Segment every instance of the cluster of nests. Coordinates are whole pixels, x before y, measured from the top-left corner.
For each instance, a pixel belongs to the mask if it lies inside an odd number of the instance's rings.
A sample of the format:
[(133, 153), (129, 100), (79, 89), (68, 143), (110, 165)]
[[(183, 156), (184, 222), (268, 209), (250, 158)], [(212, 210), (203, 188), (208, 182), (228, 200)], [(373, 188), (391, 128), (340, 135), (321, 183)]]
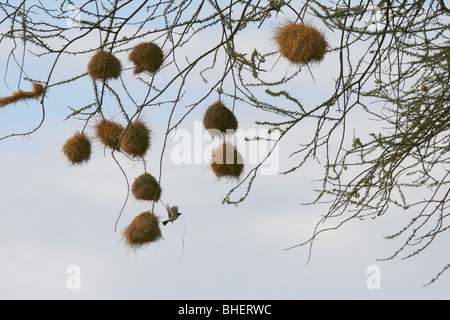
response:
[[(130, 225), (124, 231), (123, 236), (128, 246), (134, 249), (139, 248), (162, 238), (159, 218), (153, 213), (148, 211), (142, 213), (134, 218)], [(244, 166), (242, 157), (232, 143), (225, 142), (214, 151), (210, 165), (213, 171), (218, 178), (239, 178), (243, 171)], [(217, 101), (207, 109), (203, 119), (204, 126), (212, 136), (224, 136), (234, 133), (238, 125), (236, 117), (221, 101)], [(149, 173), (144, 173), (135, 180), (131, 189), (132, 193), (136, 199), (147, 201), (159, 201), (161, 196), (161, 187), (157, 180)], [(97, 134), (105, 144), (113, 148), (118, 145), (115, 136), (103, 136), (97, 129)], [(118, 132), (120, 130), (109, 130)]]
[[(125, 128), (118, 123), (103, 119), (96, 124), (96, 135), (103, 144), (113, 150), (120, 150), (131, 157), (135, 158), (144, 157), (150, 146), (150, 130), (145, 123), (140, 120), (135, 121)], [(72, 165), (77, 165), (89, 161), (91, 156), (91, 141), (87, 134), (83, 132), (77, 132), (74, 136), (67, 140), (63, 148), (64, 153)]]
[[(156, 241), (163, 237), (161, 231), (159, 224), (159, 217), (149, 211), (142, 213), (134, 218), (130, 225), (123, 231), (123, 237), (129, 247), (135, 249)], [(135, 180), (132, 186), (132, 192), (135, 198), (139, 200), (150, 201), (159, 201), (160, 199), (162, 190), (157, 180), (149, 173), (144, 173)]]
[[(151, 141), (151, 131), (143, 121), (137, 120), (125, 128), (120, 124), (110, 120), (102, 119), (96, 125), (96, 137), (102, 142), (104, 146), (113, 150), (122, 151), (133, 158), (137, 158), (145, 156), (150, 147)], [(124, 232), (124, 238), (129, 246), (133, 248), (139, 247), (147, 243), (158, 240), (161, 236), (158, 217), (149, 212), (145, 212), (136, 217)], [(91, 139), (84, 133), (77, 133), (67, 141), (63, 147), (63, 151), (70, 162), (74, 165), (82, 164), (90, 159), (91, 155)], [(152, 201), (159, 201), (160, 199), (162, 190), (157, 180), (150, 173), (144, 173), (135, 180), (131, 189), (133, 195), (137, 200)]]
[[(138, 74), (146, 71), (150, 73), (155, 73), (161, 66), (164, 59), (164, 55), (162, 49), (156, 44), (152, 42), (145, 42), (137, 45), (133, 48), (129, 55), (129, 60), (133, 62), (134, 66), (134, 73)], [(92, 57), (88, 65), (88, 73), (93, 80), (100, 80), (104, 81), (110, 79), (116, 79), (121, 75), (122, 67), (120, 60), (111, 53), (101, 49)]]
[[(110, 120), (102, 119), (96, 124), (96, 137), (106, 147), (112, 150), (120, 150), (132, 157), (143, 157), (150, 147), (151, 131), (142, 121), (136, 120), (126, 128), (120, 124)], [(124, 231), (123, 236), (128, 246), (135, 249), (156, 241), (162, 237), (159, 225), (159, 218), (148, 210), (138, 215)], [(237, 150), (236, 146), (229, 142), (224, 142), (213, 153), (210, 166), (217, 178), (238, 179), (244, 170), (243, 158)], [(206, 110), (203, 120), (204, 126), (212, 136), (220, 136), (225, 137), (234, 133), (238, 126), (236, 116), (221, 101), (217, 101)], [(91, 139), (84, 133), (77, 133), (69, 139), (63, 147), (63, 151), (73, 165), (81, 164), (88, 161), (91, 156)], [(131, 191), (135, 199), (145, 201), (160, 201), (162, 189), (157, 180), (150, 173), (144, 173), (135, 180), (131, 187)]]
[[(311, 62), (318, 62), (322, 60), (326, 52), (328, 45), (323, 34), (314, 27), (301, 23), (288, 22), (277, 29), (275, 39), (278, 44), (280, 53), (292, 63), (297, 64), (307, 64)], [(141, 121), (134, 121), (126, 130), (120, 125), (111, 121), (103, 120), (97, 126), (97, 135), (106, 146), (116, 150), (120, 149), (131, 156), (136, 157), (143, 156), (149, 146), (149, 131)], [(239, 177), (243, 169), (242, 158), (234, 146), (230, 143), (225, 143), (214, 152), (211, 167), (218, 178), (227, 177)], [(129, 60), (133, 62), (135, 75), (145, 71), (155, 73), (162, 65), (164, 57), (161, 47), (151, 42), (144, 42), (135, 46), (129, 54)], [(225, 136), (227, 131), (234, 132), (238, 124), (235, 115), (219, 101), (209, 107), (203, 119), (204, 127), (213, 135), (217, 135), (217, 131)], [(120, 75), (122, 68), (120, 61), (112, 54), (102, 49), (94, 55), (88, 65), (88, 74), (95, 80), (117, 79)], [(88, 137), (82, 133), (77, 133), (64, 145), (64, 152), (73, 165), (84, 162), (90, 159), (91, 147)], [(42, 88), (34, 88), (39, 90), (35, 90), (34, 97), (42, 93)]]
[[(140, 120), (136, 120), (127, 128), (113, 121), (102, 119), (96, 125), (96, 137), (108, 148), (112, 150), (120, 150), (132, 157), (143, 157), (150, 147), (151, 135), (150, 129)], [(155, 215), (149, 212), (145, 212), (137, 216), (125, 230), (123, 236), (126, 242), (130, 247), (135, 249), (161, 238), (161, 231), (159, 227), (159, 218)], [(68, 140), (63, 147), (63, 151), (72, 164), (81, 164), (88, 161), (91, 156), (91, 139), (84, 133), (76, 133), (73, 137)], [(146, 201), (159, 201), (161, 197), (162, 188), (156, 179), (150, 173), (144, 173), (137, 178), (132, 185), (131, 191), (135, 199)]]
[[(213, 153), (210, 165), (212, 170), (218, 179), (224, 178), (233, 179), (239, 178), (243, 172), (244, 167), (243, 158), (237, 149), (235, 145), (230, 142), (224, 142)], [(227, 135), (234, 134), (238, 126), (238, 123), (235, 114), (225, 106), (222, 101), (219, 100), (210, 106), (206, 111), (203, 118), (203, 124), (205, 128), (213, 137), (222, 136), (224, 141)]]
[[(114, 150), (121, 150), (129, 155), (133, 157), (143, 157), (150, 145), (150, 131), (142, 121), (137, 120), (132, 123), (125, 129), (120, 124), (104, 119), (96, 125), (96, 132), (99, 139), (108, 147)], [(129, 54), (129, 59), (135, 64), (134, 73), (137, 74), (146, 71), (154, 73), (161, 67), (164, 57), (162, 50), (159, 46), (151, 42), (146, 42), (136, 45)], [(121, 61), (109, 52), (101, 49), (92, 57), (88, 65), (88, 73), (93, 80), (101, 80), (116, 79), (120, 76), (122, 69)], [(91, 152), (91, 144), (89, 139), (85, 133), (77, 133), (70, 139), (66, 143), (63, 149), (64, 152), (72, 164), (80, 164), (89, 160)]]
[[(151, 131), (143, 121), (136, 120), (125, 127), (119, 123), (102, 118), (96, 125), (96, 137), (108, 148), (115, 151), (121, 151), (133, 158), (144, 157), (150, 147), (151, 141)], [(137, 248), (161, 238), (161, 231), (159, 227), (159, 218), (150, 212), (143, 212), (135, 218), (123, 233), (124, 238), (130, 247)], [(151, 42), (139, 43), (129, 54), (129, 60), (133, 62), (135, 75), (144, 72), (155, 73), (162, 65), (164, 58), (163, 52), (159, 46)], [(104, 81), (119, 78), (122, 71), (122, 65), (119, 59), (109, 52), (100, 49), (91, 59), (88, 65), (88, 73), (92, 79)], [(62, 150), (72, 165), (78, 165), (89, 161), (91, 157), (91, 140), (85, 132), (78, 132), (66, 142)], [(137, 200), (150, 201), (159, 201), (161, 196), (161, 188), (157, 180), (148, 173), (144, 173), (135, 180), (132, 186), (132, 194)]]
[[(223, 137), (221, 145), (213, 152), (210, 166), (217, 178), (237, 179), (242, 175), (244, 168), (243, 158), (233, 143), (225, 141), (228, 136), (234, 134), (238, 127), (238, 122), (234, 113), (219, 100), (210, 106), (206, 111), (203, 118), (203, 125), (213, 137)], [(328, 45), (322, 33), (313, 27), (302, 23), (289, 22), (279, 27), (275, 35), (275, 39), (278, 44), (280, 53), (293, 64), (307, 64), (313, 62), (319, 62), (323, 59)], [(150, 146), (150, 131), (143, 122), (137, 120), (126, 128), (115, 122), (104, 119), (96, 124), (96, 134), (99, 140), (107, 147), (113, 150), (120, 150), (133, 157), (143, 157)], [(130, 248), (137, 248), (158, 240), (162, 237), (158, 216), (148, 210), (138, 215), (124, 231), (123, 236)], [(163, 52), (156, 44), (149, 42), (139, 44), (131, 51), (129, 58), (135, 65), (134, 72), (136, 74), (146, 71), (154, 74), (160, 67), (163, 61)], [(95, 80), (102, 80), (115, 79), (120, 76), (122, 67), (120, 62), (115, 56), (101, 49), (94, 56), (88, 64), (88, 74)], [(149, 173), (144, 173), (135, 180), (131, 189), (133, 195), (137, 200), (148, 201), (159, 201), (161, 196), (161, 187), (157, 180)], [(69, 160), (74, 164), (79, 164), (89, 160), (91, 153), (91, 144), (89, 138), (83, 133), (76, 133), (65, 145), (63, 150)]]
[[(288, 22), (278, 28), (275, 35), (275, 39), (279, 47), (280, 53), (293, 64), (308, 64), (312, 62), (321, 62), (327, 50), (328, 45), (323, 34), (313, 27), (303, 23)], [(229, 142), (225, 142), (214, 151), (210, 165), (212, 170), (218, 178), (239, 178), (243, 172), (244, 167), (242, 158), (235, 145)], [(237, 120), (233, 112), (226, 107), (221, 101), (217, 101), (207, 109), (203, 119), (204, 128), (209, 131), (212, 136), (218, 136), (223, 135), (225, 141), (226, 135), (234, 133), (238, 126)]]

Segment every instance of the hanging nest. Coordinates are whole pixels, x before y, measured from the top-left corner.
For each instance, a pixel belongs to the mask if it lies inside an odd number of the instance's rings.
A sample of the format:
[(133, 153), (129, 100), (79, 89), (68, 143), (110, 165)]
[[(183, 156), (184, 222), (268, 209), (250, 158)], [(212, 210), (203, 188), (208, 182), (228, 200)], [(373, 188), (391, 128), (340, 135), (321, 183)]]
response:
[(154, 201), (159, 201), (161, 194), (161, 188), (157, 180), (151, 175), (147, 173), (144, 173), (135, 180), (132, 186), (132, 192), (135, 198), (139, 200)]
[(80, 163), (86, 162), (90, 159), (91, 151), (91, 145), (90, 141), (86, 135), (82, 133), (77, 133), (71, 138), (66, 142), (63, 148), (63, 151), (66, 156), (73, 165), (78, 164), (82, 164)]
[(136, 120), (130, 125), (126, 128), (122, 137), (120, 146), (123, 151), (129, 155), (133, 157), (141, 157), (145, 155), (150, 146), (150, 131), (144, 123), (139, 120)]
[(207, 110), (204, 116), (203, 121), (204, 127), (209, 131), (211, 135), (217, 135), (213, 132), (217, 130), (225, 134), (229, 131), (234, 131), (238, 128), (238, 123), (236, 118), (233, 112), (226, 107), (221, 101), (217, 101), (217, 102), (210, 106)]
[(103, 50), (100, 50), (92, 57), (88, 65), (88, 73), (92, 78), (93, 80), (102, 79), (100, 80), (116, 79), (120, 76), (122, 68), (119, 60), (113, 55)]
[(97, 123), (96, 128), (96, 133), (98, 138), (102, 141), (104, 145), (114, 150), (120, 150), (120, 141), (124, 131), (124, 128), (119, 124), (109, 120), (103, 119)]
[(134, 63), (135, 67), (134, 71), (136, 75), (137, 74), (142, 72), (147, 71), (151, 73), (155, 73), (159, 69), (163, 62), (164, 56), (162, 51), (160, 47), (154, 43), (150, 42), (142, 43), (134, 47), (129, 56), (129, 59)]
[(239, 178), (243, 171), (244, 166), (243, 162), (243, 158), (234, 145), (228, 142), (222, 145), (215, 150), (210, 164), (213, 171), (218, 178)]
[(323, 34), (316, 29), (303, 23), (297, 24), (290, 22), (278, 28), (275, 35), (275, 39), (278, 44), (281, 54), (288, 59), (291, 63), (298, 64), (307, 64), (311, 62), (320, 62), (324, 57), (328, 45)]
[(144, 212), (134, 218), (130, 225), (125, 229), (123, 233), (123, 237), (129, 247), (133, 249), (137, 249), (142, 247), (150, 243), (154, 242), (158, 240), (162, 237), (161, 231), (159, 225), (159, 218), (155, 215), (148, 211), (149, 212)]

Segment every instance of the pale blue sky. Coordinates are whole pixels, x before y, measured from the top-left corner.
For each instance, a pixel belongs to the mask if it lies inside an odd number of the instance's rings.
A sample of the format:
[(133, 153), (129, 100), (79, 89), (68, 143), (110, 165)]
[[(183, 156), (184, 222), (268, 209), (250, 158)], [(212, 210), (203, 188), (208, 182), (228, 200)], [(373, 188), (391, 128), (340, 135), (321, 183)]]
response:
[[(304, 207), (299, 204), (314, 199), (314, 180), (321, 179), (318, 167), (311, 164), (291, 175), (258, 176), (248, 199), (238, 207), (221, 205), (221, 201), (233, 183), (218, 182), (206, 164), (177, 165), (170, 161), (170, 151), (176, 142), (169, 142), (163, 169), (163, 202), (179, 206), (183, 215), (176, 223), (161, 227), (164, 239), (136, 252), (130, 251), (121, 240), (121, 232), (139, 213), (149, 210), (149, 205), (130, 198), (115, 232), (114, 226), (126, 195), (126, 184), (123, 176), (113, 160), (95, 140), (91, 162), (78, 168), (70, 166), (61, 151), (63, 144), (83, 124), (75, 120), (63, 121), (69, 112), (68, 105), (79, 106), (90, 102), (93, 94), (89, 78), (77, 82), (76, 86), (56, 87), (48, 93), (44, 126), (29, 138), (13, 138), (0, 141), (0, 265), (0, 298), (7, 299), (342, 299), (449, 299), (450, 274), (445, 274), (436, 284), (422, 288), (448, 261), (449, 234), (438, 237), (429, 249), (413, 259), (382, 262), (376, 260), (391, 255), (403, 242), (383, 240), (383, 236), (396, 232), (410, 220), (403, 212), (393, 211), (388, 215), (372, 220), (351, 222), (334, 232), (325, 233), (315, 243), (311, 261), (307, 266), (308, 246), (288, 251), (283, 250), (307, 239), (327, 206)], [(317, 102), (332, 82), (332, 71), (337, 69), (335, 56), (331, 55), (313, 69), (315, 84), (307, 70), (301, 74), (295, 88), (307, 104)], [(24, 132), (40, 121), (40, 104), (32, 101), (0, 109), (0, 136), (15, 132)], [(159, 160), (168, 111), (163, 108), (145, 110), (144, 115), (154, 133), (152, 149), (146, 157), (148, 171), (156, 175), (159, 169)], [(288, 168), (297, 160), (288, 158), (294, 144), (313, 128), (301, 127), (292, 131), (280, 147), (280, 169)], [(78, 73), (85, 68), (89, 57), (63, 60), (55, 72), (55, 79)], [(236, 111), (241, 129), (255, 128), (253, 109), (237, 104)], [(65, 284), (69, 276), (66, 271), (70, 265), (78, 265), (81, 271), (81, 290), (69, 290)], [(371, 265), (379, 265), (381, 273), (381, 290), (370, 290), (365, 283), (369, 276), (366, 270)], [(142, 164), (118, 155), (119, 160), (131, 181), (143, 172)], [(261, 45), (267, 49), (274, 48), (268, 37), (250, 33), (244, 41), (250, 54), (252, 45)], [(201, 109), (195, 110), (180, 126), (192, 131), (194, 121), (199, 121), (209, 102), (214, 102), (212, 96)], [(28, 69), (32, 76), (43, 79), (41, 75), (46, 69), (44, 60), (30, 62)], [(186, 99), (193, 99), (206, 85), (199, 80), (188, 84), (192, 87)], [(0, 69), (3, 75), (8, 48), (0, 47)], [(18, 85), (11, 65), (6, 83), (11, 86)], [(167, 215), (159, 202), (155, 207), (156, 214), (163, 218)], [(170, 70), (163, 70), (158, 76), (162, 82), (170, 78)], [(3, 79), (0, 84), (0, 96), (10, 94)], [(117, 110), (112, 106), (108, 110), (111, 116), (118, 116)]]

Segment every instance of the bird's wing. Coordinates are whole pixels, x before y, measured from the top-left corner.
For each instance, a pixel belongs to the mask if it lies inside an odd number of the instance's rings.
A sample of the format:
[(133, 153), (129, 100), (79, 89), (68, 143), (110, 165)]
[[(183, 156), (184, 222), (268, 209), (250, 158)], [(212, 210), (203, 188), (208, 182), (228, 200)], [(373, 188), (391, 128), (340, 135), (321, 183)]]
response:
[(175, 215), (174, 214), (172, 211), (172, 210), (168, 204), (166, 204), (166, 209), (168, 213), (168, 217), (170, 218)]
[(178, 212), (178, 206), (173, 206), (171, 209), (172, 212), (175, 216)]

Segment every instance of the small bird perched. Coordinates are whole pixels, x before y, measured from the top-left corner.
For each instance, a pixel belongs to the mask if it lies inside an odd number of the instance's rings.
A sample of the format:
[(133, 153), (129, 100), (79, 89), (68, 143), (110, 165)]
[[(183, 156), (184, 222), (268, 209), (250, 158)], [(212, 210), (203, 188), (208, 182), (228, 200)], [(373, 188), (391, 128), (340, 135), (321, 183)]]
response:
[(176, 206), (170, 207), (167, 203), (166, 208), (166, 209), (168, 213), (168, 220), (162, 222), (164, 226), (165, 225), (169, 222), (173, 222), (172, 223), (182, 214), (178, 212), (178, 206)]

